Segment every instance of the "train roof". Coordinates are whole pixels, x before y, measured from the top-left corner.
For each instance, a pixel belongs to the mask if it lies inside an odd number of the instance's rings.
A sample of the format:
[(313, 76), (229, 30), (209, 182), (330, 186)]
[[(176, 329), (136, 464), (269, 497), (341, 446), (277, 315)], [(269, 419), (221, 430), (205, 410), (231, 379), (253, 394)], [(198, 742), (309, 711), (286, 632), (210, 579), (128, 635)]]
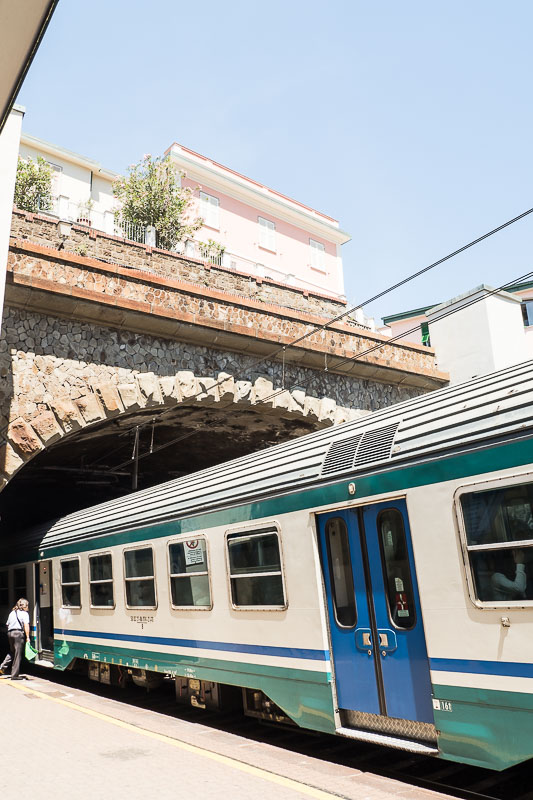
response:
[(313, 433), (198, 472), (79, 511), (32, 530), (26, 542), (46, 547), (56, 546), (180, 518), (277, 495), (310, 486), (361, 476), (407, 462), (422, 461), (510, 436), (523, 434), (533, 427), (533, 360), (470, 381), (426, 394), (343, 424)]

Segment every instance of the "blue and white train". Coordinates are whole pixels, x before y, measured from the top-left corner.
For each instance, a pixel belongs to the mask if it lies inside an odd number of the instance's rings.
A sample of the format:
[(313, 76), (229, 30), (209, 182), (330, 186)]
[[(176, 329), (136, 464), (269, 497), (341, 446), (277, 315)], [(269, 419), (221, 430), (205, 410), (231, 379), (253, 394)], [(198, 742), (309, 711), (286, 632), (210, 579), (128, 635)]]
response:
[(470, 382), (425, 395), (359, 419), (73, 514), (16, 537), (0, 554), (0, 602), (7, 607), (17, 596), (28, 594), (34, 610), (35, 640), (42, 660), (61, 670), (85, 667), (92, 679), (149, 684), (173, 675), (179, 700), (201, 707), (216, 707), (242, 694), (246, 714), (289, 721), (303, 727), (500, 770), (533, 757), (533, 361)]

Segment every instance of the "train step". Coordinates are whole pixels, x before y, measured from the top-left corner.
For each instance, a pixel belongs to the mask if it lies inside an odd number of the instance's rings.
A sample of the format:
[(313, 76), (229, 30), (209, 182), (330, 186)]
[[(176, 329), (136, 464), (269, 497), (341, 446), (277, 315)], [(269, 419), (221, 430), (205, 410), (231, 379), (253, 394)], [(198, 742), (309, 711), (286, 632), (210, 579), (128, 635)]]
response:
[(437, 748), (426, 743), (375, 732), (355, 729), (344, 727), (336, 728), (336, 734), (345, 737), (376, 744), (383, 745), (406, 751), (423, 755), (437, 755), (439, 751)]

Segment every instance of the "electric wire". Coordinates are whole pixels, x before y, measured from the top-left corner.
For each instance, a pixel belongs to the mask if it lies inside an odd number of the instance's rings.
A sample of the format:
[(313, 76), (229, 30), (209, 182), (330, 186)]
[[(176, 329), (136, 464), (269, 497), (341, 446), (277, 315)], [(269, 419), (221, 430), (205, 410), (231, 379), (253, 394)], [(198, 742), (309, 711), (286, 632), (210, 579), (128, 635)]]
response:
[[(275, 358), (281, 351), (283, 355), (283, 370), (285, 374), (285, 357), (287, 348), (293, 347), (315, 334), (328, 329), (332, 325), (358, 310), (408, 283), (492, 236), (533, 213), (533, 208), (530, 208), (477, 238), (383, 290), (362, 302), (353, 306), (321, 325), (313, 325), (312, 329), (284, 345), (280, 346), (265, 356), (236, 372), (230, 377), (234, 380), (238, 380), (243, 374), (248, 374), (262, 364)], [(210, 391), (224, 384), (230, 379), (226, 377), (218, 380), (210, 387)], [(195, 400), (206, 392), (201, 390), (187, 400)], [(110, 456), (107, 454), (88, 465), (93, 466)], [(162, 413), (170, 411), (179, 406), (180, 402), (166, 409)], [(360, 355), (367, 354), (384, 345), (380, 344)], [(327, 353), (325, 358), (326, 372), (333, 367), (327, 365)], [(141, 430), (151, 423), (140, 423)], [(395, 337), (386, 343), (390, 343), (402, 337)], [(112, 453), (124, 448), (120, 447), (112, 451)]]
[[(441, 314), (435, 322), (453, 315), (517, 283), (533, 277), (533, 271), (506, 282), (499, 287), (491, 290), (457, 308)], [(355, 361), (370, 353), (419, 330), (420, 324), (400, 334), (352, 356), (344, 359), (337, 363), (318, 371), (318, 375), (338, 368), (346, 363)], [(294, 388), (305, 388), (313, 381), (317, 379), (316, 373), (308, 382), (298, 383), (286, 388), (282, 388), (259, 400), (255, 405), (259, 405), (270, 401)], [(195, 429), (153, 449), (154, 453), (162, 450), (194, 435), (215, 425), (217, 423), (208, 424)], [(113, 472), (131, 463), (131, 458), (126, 461), (112, 468)], [(152, 453), (148, 452), (138, 456), (138, 460), (148, 457)], [(431, 321), (427, 324), (432, 325)]]

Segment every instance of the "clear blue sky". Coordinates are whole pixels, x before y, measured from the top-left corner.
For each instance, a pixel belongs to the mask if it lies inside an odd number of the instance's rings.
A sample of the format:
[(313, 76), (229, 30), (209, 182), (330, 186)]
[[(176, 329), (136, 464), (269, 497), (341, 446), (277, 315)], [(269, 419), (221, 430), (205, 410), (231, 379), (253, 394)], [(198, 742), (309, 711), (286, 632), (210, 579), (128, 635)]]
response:
[[(533, 205), (531, 150), (532, 142), (533, 4), (527, 0), (403, 0), (328, 0), (270, 0), (268, 4), (237, 0), (188, 3), (171, 0), (61, 0), (17, 101), (27, 107), (26, 132), (81, 153), (120, 173), (147, 152), (159, 155), (175, 140), (338, 219), (353, 240), (343, 247), (347, 298), (357, 303)], [(444, 266), (364, 309), (377, 317), (449, 298), (483, 282), (496, 286), (533, 269), (531, 254), (533, 215)]]

